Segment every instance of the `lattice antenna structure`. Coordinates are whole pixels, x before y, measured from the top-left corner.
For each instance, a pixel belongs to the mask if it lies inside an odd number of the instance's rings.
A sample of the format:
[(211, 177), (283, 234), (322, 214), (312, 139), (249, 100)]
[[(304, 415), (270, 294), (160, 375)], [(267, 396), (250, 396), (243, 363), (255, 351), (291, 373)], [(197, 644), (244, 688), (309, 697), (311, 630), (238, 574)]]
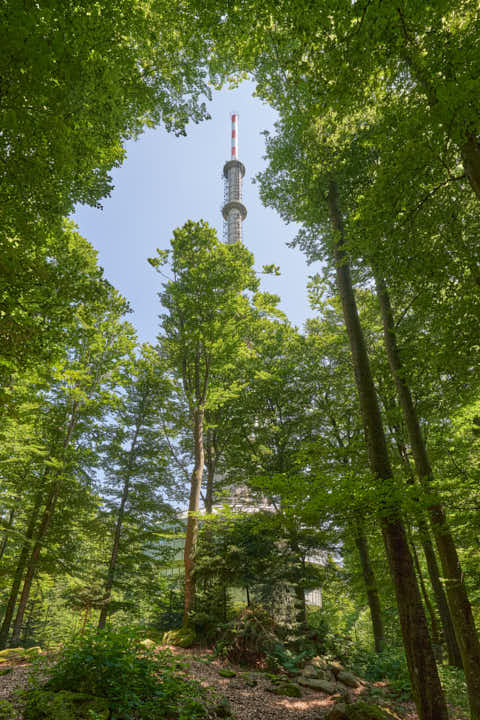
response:
[(224, 231), (224, 239), (227, 244), (231, 244), (242, 241), (242, 224), (248, 214), (245, 206), (242, 201), (242, 181), (245, 174), (245, 166), (238, 160), (238, 113), (232, 113), (231, 118), (232, 127), (231, 148), (231, 159), (226, 162), (223, 169), (224, 183), (224, 203), (222, 209), (222, 214), (225, 222)]

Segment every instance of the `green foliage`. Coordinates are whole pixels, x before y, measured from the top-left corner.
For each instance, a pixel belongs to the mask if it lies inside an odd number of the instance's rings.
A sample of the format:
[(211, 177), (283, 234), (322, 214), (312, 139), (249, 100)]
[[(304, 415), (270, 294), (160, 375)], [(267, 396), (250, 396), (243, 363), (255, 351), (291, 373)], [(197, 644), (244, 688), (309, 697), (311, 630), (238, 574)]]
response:
[(0, 720), (15, 720), (17, 714), (14, 707), (9, 701), (4, 699), (0, 699)]
[(61, 651), (54, 666), (48, 670), (49, 678), (44, 688), (37, 686), (27, 691), (27, 701), (34, 703), (36, 695), (46, 689), (57, 694), (62, 691), (88, 694), (106, 699), (111, 710), (116, 715), (145, 720), (172, 720), (177, 717), (183, 720), (194, 720), (205, 716), (205, 708), (201, 701), (203, 694), (198, 685), (178, 677), (175, 673), (175, 659), (166, 652), (156, 652), (142, 643), (140, 634), (129, 628), (122, 628), (116, 631), (109, 629), (88, 633), (79, 637)]

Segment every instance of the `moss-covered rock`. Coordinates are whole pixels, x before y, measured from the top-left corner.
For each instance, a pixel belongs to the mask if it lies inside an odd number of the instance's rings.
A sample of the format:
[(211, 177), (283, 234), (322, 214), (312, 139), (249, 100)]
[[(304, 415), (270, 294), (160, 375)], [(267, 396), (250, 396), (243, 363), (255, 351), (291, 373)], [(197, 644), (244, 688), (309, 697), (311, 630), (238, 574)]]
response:
[(8, 648), (0, 651), (0, 657), (6, 660), (24, 656), (25, 652), (24, 648), (18, 647), (20, 648)]
[(45, 690), (37, 690), (29, 694), (24, 714), (25, 720), (85, 720), (91, 717), (93, 712), (99, 720), (108, 720), (110, 712), (106, 698), (95, 697), (84, 693), (77, 693), (64, 690), (57, 692)]
[(226, 668), (221, 668), (218, 672), (218, 673), (221, 677), (230, 678), (236, 677), (236, 672), (230, 669)]
[(24, 654), (26, 658), (31, 659), (37, 657), (41, 654), (42, 650), (43, 649), (39, 646), (34, 646), (27, 649), (26, 649)]
[(178, 629), (169, 631), (164, 634), (163, 639), (163, 643), (173, 645), (177, 647), (188, 648), (194, 644), (196, 640), (195, 630), (192, 628), (185, 628), (183, 627)]
[(347, 705), (338, 705), (331, 711), (326, 720), (395, 720), (394, 716), (377, 706), (362, 701)]
[(298, 698), (302, 697), (301, 689), (298, 684), (292, 683), (282, 683), (273, 688), (272, 692), (277, 695)]
[(0, 720), (14, 720), (17, 716), (17, 715), (13, 706), (9, 701), (4, 699), (0, 699)]

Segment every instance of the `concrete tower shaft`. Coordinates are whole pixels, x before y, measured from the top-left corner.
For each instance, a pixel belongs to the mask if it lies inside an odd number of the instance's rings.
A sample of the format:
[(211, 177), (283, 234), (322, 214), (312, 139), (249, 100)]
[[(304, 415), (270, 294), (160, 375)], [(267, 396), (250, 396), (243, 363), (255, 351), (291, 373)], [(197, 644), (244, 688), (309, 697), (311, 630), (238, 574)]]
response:
[(225, 163), (223, 170), (225, 185), (224, 204), (222, 208), (222, 212), (226, 225), (226, 240), (227, 244), (231, 244), (242, 241), (242, 223), (248, 214), (245, 206), (242, 201), (242, 181), (245, 174), (245, 167), (238, 159), (238, 115), (234, 112), (231, 117), (232, 123), (232, 130), (231, 159)]

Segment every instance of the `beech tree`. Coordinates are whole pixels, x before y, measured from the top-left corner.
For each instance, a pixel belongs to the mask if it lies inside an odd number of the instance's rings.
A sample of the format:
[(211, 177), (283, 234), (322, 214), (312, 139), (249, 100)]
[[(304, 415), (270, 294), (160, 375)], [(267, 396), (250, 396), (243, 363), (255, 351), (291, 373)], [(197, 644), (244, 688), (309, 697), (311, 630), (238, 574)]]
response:
[(248, 341), (249, 327), (256, 315), (256, 310), (245, 291), (257, 292), (258, 280), (253, 269), (253, 257), (242, 244), (228, 246), (219, 241), (214, 230), (203, 221), (196, 223), (188, 221), (182, 228), (175, 230), (169, 251), (161, 251), (149, 262), (159, 270), (170, 259), (171, 279), (167, 280), (160, 298), (165, 311), (163, 315), (159, 342), (174, 374), (181, 379), (183, 392), (189, 408), (194, 455), (184, 553), (185, 577), (185, 600), (184, 625), (188, 624), (195, 599), (194, 556), (198, 526), (200, 495), (205, 463), (204, 440), (205, 410), (221, 407), (237, 394), (238, 386), (222, 384), (222, 370), (231, 365), (238, 356), (249, 352)]

